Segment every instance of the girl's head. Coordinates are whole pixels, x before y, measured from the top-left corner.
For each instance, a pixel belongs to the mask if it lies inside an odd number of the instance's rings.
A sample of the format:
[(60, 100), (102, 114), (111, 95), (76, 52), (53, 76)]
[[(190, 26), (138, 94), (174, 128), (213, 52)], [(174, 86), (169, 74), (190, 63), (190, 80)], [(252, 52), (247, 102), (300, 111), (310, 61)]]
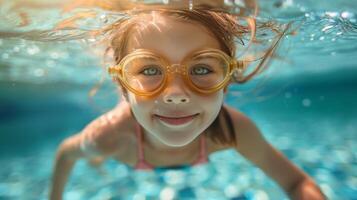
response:
[[(164, 59), (167, 65), (178, 71), (192, 61), (194, 54), (206, 50), (217, 51), (215, 58), (221, 55), (231, 59), (235, 57), (236, 48), (235, 42), (249, 32), (249, 27), (238, 24), (236, 17), (223, 12), (197, 8), (192, 10), (184, 9), (156, 9), (133, 11), (129, 18), (121, 19), (110, 28), (111, 38), (111, 48), (114, 54), (115, 61), (118, 65), (123, 60), (130, 60), (129, 57), (139, 51), (150, 52), (156, 57)], [(125, 88), (125, 83), (118, 78), (114, 78), (121, 87), (126, 101), (130, 103), (132, 112), (139, 123), (151, 134), (164, 144), (171, 146), (182, 146), (189, 143), (210, 126), (215, 125), (222, 106), (227, 84), (222, 85), (219, 89), (212, 93), (203, 94), (192, 89), (184, 78), (177, 73), (173, 73), (169, 78), (164, 88), (154, 96), (140, 96)], [(135, 62), (145, 62), (150, 66), (156, 65), (151, 60), (144, 56), (139, 57)], [(151, 68), (144, 72), (147, 76), (162, 73)], [(224, 142), (234, 142), (231, 137), (215, 137)], [(243, 82), (247, 80), (241, 79), (237, 76), (232, 76), (228, 81), (239, 81)], [(194, 116), (187, 119), (172, 121), (168, 118), (188, 117), (186, 116)], [(151, 82), (145, 82), (145, 84), (141, 83), (138, 87), (145, 88)], [(130, 68), (134, 65), (129, 65), (127, 74), (135, 72)], [(190, 121), (181, 125), (173, 125), (169, 123), (182, 123), (186, 120)], [(220, 59), (218, 63), (223, 63), (224, 59)], [(204, 67), (199, 69), (205, 71)], [(136, 81), (136, 78), (129, 81)]]

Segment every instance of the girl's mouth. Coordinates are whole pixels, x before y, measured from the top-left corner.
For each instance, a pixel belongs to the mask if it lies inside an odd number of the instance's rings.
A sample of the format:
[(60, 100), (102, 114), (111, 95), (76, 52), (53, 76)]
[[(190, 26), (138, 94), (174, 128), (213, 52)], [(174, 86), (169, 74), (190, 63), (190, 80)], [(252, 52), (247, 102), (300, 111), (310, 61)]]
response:
[(165, 125), (171, 127), (176, 127), (174, 128), (186, 126), (192, 122), (194, 118), (198, 115), (198, 113), (190, 116), (176, 118), (174, 117), (168, 117), (157, 115), (155, 115), (159, 120), (161, 122)]

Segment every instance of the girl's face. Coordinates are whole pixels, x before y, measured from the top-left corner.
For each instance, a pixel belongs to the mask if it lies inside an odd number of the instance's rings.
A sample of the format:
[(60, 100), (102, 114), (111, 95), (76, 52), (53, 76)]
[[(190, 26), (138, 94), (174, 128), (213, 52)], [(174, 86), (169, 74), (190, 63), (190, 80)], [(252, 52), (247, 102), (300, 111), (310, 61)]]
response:
[[(146, 136), (150, 142), (162, 147), (178, 147), (183, 146), (191, 142), (211, 124), (217, 116), (223, 103), (224, 94), (223, 89), (212, 94), (206, 95), (199, 94), (189, 89), (182, 78), (177, 73), (168, 83), (166, 87), (161, 94), (149, 98), (147, 97), (137, 96), (129, 91), (127, 101), (130, 103), (132, 111), (138, 121), (147, 133)], [(129, 53), (137, 49), (147, 49), (152, 50), (167, 58), (171, 64), (175, 64), (179, 63), (188, 55), (193, 52), (207, 48), (221, 49), (218, 41), (201, 25), (194, 23), (185, 22), (169, 16), (162, 16), (156, 13), (153, 13), (142, 16), (142, 24), (132, 31), (128, 44), (127, 49)], [(178, 118), (187, 116), (194, 116), (190, 118), (171, 120), (166, 118)], [(173, 123), (179, 123), (179, 125), (173, 125)]]

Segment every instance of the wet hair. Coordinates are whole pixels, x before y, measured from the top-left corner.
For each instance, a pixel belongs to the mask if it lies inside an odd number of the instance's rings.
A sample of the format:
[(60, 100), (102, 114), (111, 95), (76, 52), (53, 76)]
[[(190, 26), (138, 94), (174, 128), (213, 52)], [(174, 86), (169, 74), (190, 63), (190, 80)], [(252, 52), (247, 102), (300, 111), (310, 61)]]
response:
[[(201, 25), (211, 32), (220, 45), (221, 49), (227, 54), (232, 57), (237, 57), (236, 52), (239, 44), (242, 48), (246, 45), (246, 49), (252, 45), (265, 46), (264, 40), (260, 40), (257, 36), (257, 29), (264, 36), (269, 32), (274, 33), (267, 48), (261, 52), (256, 54), (252, 60), (252, 54), (245, 57), (250, 59), (241, 58), (243, 65), (243, 69), (234, 73), (230, 83), (237, 83), (241, 84), (246, 82), (266, 69), (270, 60), (274, 55), (280, 41), (288, 29), (288, 26), (282, 27), (271, 22), (266, 22), (257, 24), (254, 17), (245, 17), (240, 14), (232, 14), (223, 9), (219, 9), (204, 5), (190, 9), (186, 8), (147, 8), (134, 10), (127, 13), (127, 17), (123, 17), (105, 29), (104, 31), (110, 41), (106, 52), (111, 51), (113, 55), (115, 64), (119, 63), (127, 53), (127, 49), (128, 42), (131, 36), (131, 32), (137, 28), (140, 23), (141, 14), (153, 12), (166, 16), (171, 16), (180, 20), (184, 20), (191, 23), (197, 23)], [(226, 145), (236, 145), (236, 140), (234, 130), (233, 123), (226, 108), (222, 106), (221, 110), (214, 122), (208, 127), (208, 136), (214, 141)], [(114, 81), (118, 82), (125, 97), (128, 92), (121, 85), (119, 80), (114, 77)], [(248, 75), (243, 75), (252, 65), (254, 61), (258, 62)]]

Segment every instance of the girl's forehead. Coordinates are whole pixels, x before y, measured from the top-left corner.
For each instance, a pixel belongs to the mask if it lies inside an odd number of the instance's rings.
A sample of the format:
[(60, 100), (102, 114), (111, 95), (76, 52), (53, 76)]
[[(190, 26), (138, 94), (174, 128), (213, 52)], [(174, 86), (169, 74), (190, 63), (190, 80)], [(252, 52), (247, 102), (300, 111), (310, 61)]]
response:
[(219, 42), (207, 28), (197, 22), (192, 22), (175, 17), (153, 13), (149, 15), (145, 15), (138, 19), (139, 20), (137, 26), (130, 33), (127, 49), (129, 53), (137, 49), (147, 49), (152, 50), (166, 56), (168, 58), (173, 61), (179, 61), (190, 53), (207, 48), (215, 48), (220, 49)]

